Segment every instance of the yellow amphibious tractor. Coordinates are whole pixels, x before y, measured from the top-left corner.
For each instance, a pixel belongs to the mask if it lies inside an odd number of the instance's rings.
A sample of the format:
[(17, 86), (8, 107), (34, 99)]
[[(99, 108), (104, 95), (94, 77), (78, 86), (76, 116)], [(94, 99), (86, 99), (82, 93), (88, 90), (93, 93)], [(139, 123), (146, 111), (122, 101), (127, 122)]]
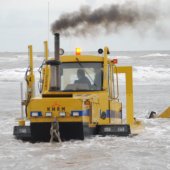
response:
[[(14, 134), (16, 138), (25, 140), (38, 141), (49, 141), (52, 136), (53, 130), (55, 130), (62, 141), (73, 139), (83, 139), (87, 136), (94, 135), (110, 135), (127, 136), (133, 133), (135, 129), (141, 125), (140, 122), (135, 119), (133, 113), (133, 89), (132, 66), (116, 66), (116, 60), (112, 60), (108, 59), (109, 49), (106, 47), (98, 50), (98, 56), (90, 55), (81, 55), (80, 49), (76, 49), (76, 54), (68, 56), (63, 55), (64, 51), (59, 46), (59, 34), (55, 33), (55, 57), (51, 59), (48, 58), (48, 45), (45, 41), (45, 60), (42, 65), (42, 79), (40, 80), (42, 83), (42, 89), (39, 96), (35, 96), (34, 82), (32, 46), (29, 47), (30, 64), (26, 73), (26, 80), (27, 84), (26, 99), (21, 102), (25, 107), (25, 116), (18, 120), (19, 125), (14, 127)], [(123, 119), (122, 108), (122, 104), (119, 99), (118, 73), (125, 74), (126, 84), (126, 114)], [(30, 121), (30, 126), (26, 125), (24, 121)]]

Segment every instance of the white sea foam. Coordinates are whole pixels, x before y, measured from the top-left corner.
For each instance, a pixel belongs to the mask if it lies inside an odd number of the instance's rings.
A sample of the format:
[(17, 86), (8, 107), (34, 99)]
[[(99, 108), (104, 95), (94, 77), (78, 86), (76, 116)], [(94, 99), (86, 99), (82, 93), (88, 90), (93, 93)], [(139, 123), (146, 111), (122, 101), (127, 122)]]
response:
[(20, 59), (25, 58), (23, 59), (27, 58), (26, 59), (28, 58), (28, 54), (23, 54), (21, 55), (15, 55), (14, 57), (18, 59)]
[[(10, 115), (2, 115), (7, 117), (9, 121), (0, 120), (0, 125), (1, 129), (0, 133), (1, 137), (0, 146), (1, 151), (0, 153), (1, 163), (0, 165), (1, 169), (11, 169), (18, 170), (27, 169), (31, 170), (36, 169), (59, 169), (63, 170), (86, 169), (90, 169), (94, 170), (99, 169), (125, 169), (129, 170), (134, 169), (167, 169), (169, 162), (170, 151), (169, 147), (170, 137), (170, 124), (168, 120), (158, 119), (143, 119), (143, 124), (145, 128), (139, 135), (132, 137), (118, 137), (110, 136), (102, 137), (98, 136), (82, 141), (72, 141), (64, 142), (60, 145), (55, 143), (51, 144), (45, 143), (39, 143), (33, 144), (26, 142), (19, 141), (13, 138), (12, 133), (3, 133), (4, 131), (8, 132), (12, 131), (13, 122)], [(166, 156), (159, 156), (164, 155)]]
[[(6, 62), (4, 63), (13, 62), (24, 61), (28, 61), (29, 59), (29, 58), (28, 54), (20, 54), (20, 55), (6, 56), (1, 56), (0, 59), (0, 63)], [(35, 55), (33, 55), (33, 60), (38, 61), (43, 61), (43, 57)]]
[[(22, 55), (16, 55), (15, 58), (21, 60), (19, 59), (24, 59), (29, 60), (29, 58), (28, 54), (24, 54)], [(42, 57), (39, 55), (37, 55), (33, 54), (33, 59), (36, 60), (43, 60), (43, 55)]]
[[(15, 69), (1, 69), (0, 72), (0, 81), (11, 81), (15, 82), (19, 81), (23, 81), (25, 75), (26, 69), (27, 68), (17, 68)], [(36, 78), (38, 75), (38, 68), (36, 68), (34, 70)]]
[[(134, 66), (133, 68), (133, 72), (134, 84), (141, 84), (139, 85), (144, 84), (170, 84), (170, 68), (155, 67), (149, 66), (150, 67), (138, 66)], [(120, 84), (124, 84), (125, 82), (125, 77), (122, 73), (122, 75), (118, 75), (120, 83)]]
[(137, 81), (142, 82), (147, 84), (150, 83), (148, 84), (158, 83), (162, 84), (166, 83), (166, 84), (168, 83), (169, 85), (170, 81), (170, 68), (153, 67), (149, 66), (151, 67), (136, 66), (138, 67), (135, 66), (134, 68), (134, 72), (133, 73), (134, 77)]
[(152, 57), (170, 57), (170, 54), (156, 53), (152, 53), (150, 54), (149, 54), (141, 56), (142, 57), (144, 58), (147, 57), (145, 58), (149, 57), (147, 58)]
[(117, 55), (119, 56), (109, 56), (109, 59), (128, 59), (132, 57), (128, 56), (121, 56)]

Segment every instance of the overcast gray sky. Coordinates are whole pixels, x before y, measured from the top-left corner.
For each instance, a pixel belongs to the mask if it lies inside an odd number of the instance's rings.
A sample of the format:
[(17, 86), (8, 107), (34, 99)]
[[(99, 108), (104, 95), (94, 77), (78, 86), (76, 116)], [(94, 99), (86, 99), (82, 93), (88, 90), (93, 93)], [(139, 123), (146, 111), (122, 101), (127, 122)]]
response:
[[(50, 20), (50, 24), (54, 22), (61, 14), (67, 12), (71, 12), (79, 9), (81, 5), (90, 5), (94, 9), (101, 6), (105, 4), (110, 4), (117, 1), (121, 4), (127, 0), (70, 0), (61, 0), (63, 1), (55, 0), (0, 0), (0, 51), (2, 52), (7, 51), (11, 52), (18, 51), (27, 51), (28, 44), (32, 44), (34, 47), (34, 51), (43, 51), (43, 41), (48, 39), (48, 3), (49, 1)], [(133, 29), (128, 27), (120, 30), (118, 33), (113, 33), (106, 35), (100, 32), (96, 37), (92, 36), (89, 36), (85, 38), (80, 36), (74, 37), (63, 37), (61, 34), (61, 46), (67, 51), (73, 51), (77, 47), (81, 47), (84, 51), (89, 50), (95, 50), (106, 45), (110, 47), (111, 50), (170, 50), (170, 0), (132, 0), (142, 4), (148, 4), (159, 7), (162, 14), (160, 20), (155, 23), (154, 25), (150, 25), (147, 29), (147, 31)], [(50, 51), (53, 51), (53, 36), (50, 31), (49, 45), (50, 43)]]

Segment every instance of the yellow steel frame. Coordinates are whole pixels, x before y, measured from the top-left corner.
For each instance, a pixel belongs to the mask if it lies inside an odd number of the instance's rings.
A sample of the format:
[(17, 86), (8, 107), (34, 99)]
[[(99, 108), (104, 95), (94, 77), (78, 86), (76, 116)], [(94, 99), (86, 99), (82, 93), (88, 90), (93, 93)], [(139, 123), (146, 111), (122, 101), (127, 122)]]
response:
[(80, 62), (103, 62), (103, 57), (90, 55), (80, 55), (78, 56), (74, 55), (76, 56), (71, 55), (69, 56), (60, 56), (60, 61), (63, 62), (77, 62), (77, 58)]
[(132, 71), (132, 67), (130, 66), (120, 66), (115, 68), (114, 66), (114, 73), (123, 73), (125, 74), (126, 84), (126, 116), (127, 124), (131, 125), (134, 124), (134, 117), (133, 102), (133, 82)]
[(107, 90), (108, 88), (108, 59), (107, 55), (109, 50), (106, 46), (104, 49), (104, 59), (103, 64), (104, 62), (104, 69), (103, 67), (104, 73), (103, 87), (103, 90)]
[[(45, 93), (43, 92), (48, 91), (49, 87), (49, 66), (47, 65), (46, 64), (44, 68), (43, 66), (43, 87), (42, 92)], [(45, 61), (47, 61), (49, 56), (48, 42), (46, 41), (44, 41), (44, 53)]]
[(33, 69), (33, 52), (32, 45), (30, 45), (28, 46), (29, 58), (30, 61), (29, 66), (29, 70), (28, 74), (26, 78), (28, 83), (27, 96), (29, 98), (34, 97), (35, 91), (35, 86), (34, 88), (35, 84), (35, 79)]
[(158, 118), (170, 118), (170, 107), (169, 107), (159, 115)]
[(46, 62), (48, 59), (49, 53), (48, 46), (48, 42), (46, 41), (44, 41), (44, 54)]

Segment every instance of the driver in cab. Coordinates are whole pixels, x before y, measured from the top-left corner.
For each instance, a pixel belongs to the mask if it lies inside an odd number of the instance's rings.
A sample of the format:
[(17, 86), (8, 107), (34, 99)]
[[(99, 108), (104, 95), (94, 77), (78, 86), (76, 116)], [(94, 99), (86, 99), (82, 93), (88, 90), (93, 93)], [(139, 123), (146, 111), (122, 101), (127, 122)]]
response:
[(77, 84), (84, 84), (88, 85), (89, 90), (91, 88), (91, 84), (89, 80), (85, 75), (85, 71), (83, 69), (79, 69), (78, 68), (77, 73), (78, 80), (75, 80), (74, 83)]

